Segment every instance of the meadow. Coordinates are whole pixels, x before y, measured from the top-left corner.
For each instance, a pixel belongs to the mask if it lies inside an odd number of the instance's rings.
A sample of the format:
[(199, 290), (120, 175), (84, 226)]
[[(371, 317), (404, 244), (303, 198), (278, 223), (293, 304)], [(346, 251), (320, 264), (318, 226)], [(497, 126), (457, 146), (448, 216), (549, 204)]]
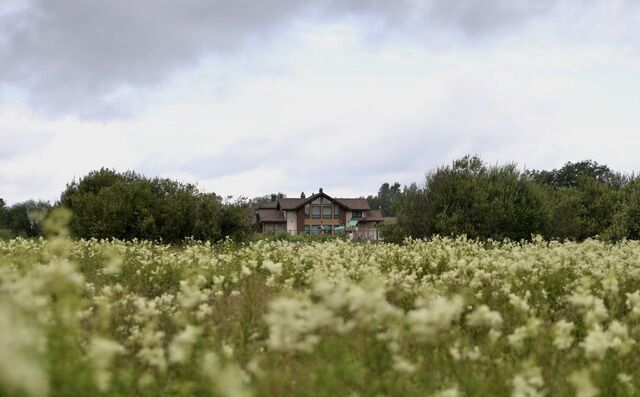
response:
[(71, 240), (63, 232), (46, 239), (14, 239), (0, 242), (0, 396), (163, 395), (188, 396), (617, 396), (637, 395), (640, 366), (640, 242), (625, 241), (613, 244), (590, 240), (580, 243), (535, 240), (531, 243), (487, 242), (437, 237), (429, 240), (408, 240), (402, 245), (378, 243), (262, 241), (240, 244), (229, 241), (216, 244), (196, 242), (175, 246), (139, 241)]

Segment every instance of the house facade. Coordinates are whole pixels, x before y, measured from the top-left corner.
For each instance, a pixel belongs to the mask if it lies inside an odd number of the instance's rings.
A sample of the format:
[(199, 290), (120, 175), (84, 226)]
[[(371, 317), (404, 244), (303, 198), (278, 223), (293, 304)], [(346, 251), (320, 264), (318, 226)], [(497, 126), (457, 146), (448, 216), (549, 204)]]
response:
[(334, 198), (323, 192), (322, 187), (319, 192), (308, 197), (303, 193), (297, 198), (279, 197), (275, 195), (271, 195), (271, 201), (261, 204), (256, 210), (256, 219), (263, 233), (270, 234), (285, 232), (292, 235), (307, 234), (343, 234), (351, 238), (375, 240), (380, 239), (379, 227), (384, 220), (380, 209), (371, 209), (366, 199), (362, 198)]

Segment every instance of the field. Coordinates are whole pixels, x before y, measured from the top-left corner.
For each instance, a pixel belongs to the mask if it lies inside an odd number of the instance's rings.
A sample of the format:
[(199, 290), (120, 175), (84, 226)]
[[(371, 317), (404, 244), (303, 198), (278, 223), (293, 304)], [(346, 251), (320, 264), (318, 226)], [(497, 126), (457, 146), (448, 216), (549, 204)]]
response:
[(481, 243), (459, 239), (436, 238), (430, 241), (407, 241), (405, 245), (354, 243), (343, 241), (313, 242), (260, 241), (241, 246), (230, 242), (215, 245), (195, 242), (180, 247), (140, 242), (72, 241), (62, 235), (46, 240), (13, 239), (0, 244), (0, 396), (64, 396), (98, 395), (257, 396), (553, 396), (638, 395), (640, 364), (640, 242), (625, 242), (614, 245), (589, 240), (583, 243)]

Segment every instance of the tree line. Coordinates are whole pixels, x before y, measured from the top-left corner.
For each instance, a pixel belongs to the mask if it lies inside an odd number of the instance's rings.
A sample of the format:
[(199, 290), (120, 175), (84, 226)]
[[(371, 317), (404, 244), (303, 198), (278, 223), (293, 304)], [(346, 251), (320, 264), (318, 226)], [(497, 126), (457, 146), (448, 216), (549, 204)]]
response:
[[(561, 169), (520, 171), (515, 164), (489, 165), (477, 156), (466, 156), (427, 173), (423, 182), (402, 186), (398, 183), (383, 183), (377, 194), (367, 197), (370, 208), (380, 208), (385, 216), (397, 216), (397, 222), (383, 225), (386, 241), (401, 241), (407, 237), (422, 238), (437, 235), (454, 236), (466, 234), (469, 238), (527, 240), (536, 234), (549, 239), (579, 240), (597, 236), (605, 240), (640, 239), (640, 178), (613, 171), (609, 167), (589, 160), (565, 164)], [(188, 238), (211, 241), (217, 241), (227, 238), (240, 241), (250, 238), (258, 231), (252, 209), (257, 203), (270, 200), (269, 196), (234, 200), (198, 190), (197, 186), (163, 178), (149, 178), (131, 171), (122, 173), (102, 168), (69, 183), (56, 204), (32, 200), (8, 206), (0, 198), (0, 238), (41, 236), (43, 220), (53, 208), (65, 208), (71, 210), (70, 230), (76, 238), (94, 238), (143, 239), (176, 243)]]
[(580, 241), (592, 237), (615, 241), (623, 239), (640, 239), (640, 178), (613, 171), (609, 167), (590, 160), (566, 164), (559, 169), (519, 171), (515, 164), (489, 165), (478, 157), (469, 155), (427, 173), (422, 183), (413, 183), (401, 189), (399, 184), (383, 184), (377, 196), (368, 197), (371, 207), (389, 208), (385, 215), (397, 216), (397, 223), (383, 226), (387, 241), (400, 241), (407, 237), (422, 238), (437, 235), (452, 236), (465, 235), (472, 239), (527, 240), (536, 234), (549, 239), (572, 240)]
[(37, 201), (31, 200), (15, 204), (11, 206), (7, 206), (4, 200), (0, 198), (0, 238), (9, 238), (18, 236), (25, 237), (39, 237), (42, 233), (41, 226), (42, 222), (51, 209), (51, 204), (45, 201)]
[[(175, 243), (183, 241), (187, 238), (210, 241), (218, 241), (227, 238), (243, 240), (254, 234), (254, 225), (249, 201), (241, 199), (232, 201), (213, 194), (200, 192), (195, 185), (181, 183), (167, 178), (148, 178), (131, 171), (122, 173), (104, 168), (90, 173), (79, 180), (69, 183), (56, 204), (25, 202), (7, 208), (2, 200), (0, 210), (0, 237), (33, 237), (41, 235), (40, 224), (51, 208), (66, 208), (72, 212), (69, 227), (72, 235), (78, 238), (113, 238), (129, 240), (134, 238)], [(33, 208), (42, 209), (36, 214)]]

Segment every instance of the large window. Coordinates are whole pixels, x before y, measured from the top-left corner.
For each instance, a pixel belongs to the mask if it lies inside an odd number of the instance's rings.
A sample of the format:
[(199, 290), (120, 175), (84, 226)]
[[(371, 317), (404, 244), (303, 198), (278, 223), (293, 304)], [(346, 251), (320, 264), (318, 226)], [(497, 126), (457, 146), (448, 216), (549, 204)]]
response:
[(304, 206), (305, 218), (309, 219), (310, 217), (310, 212), (309, 214), (310, 208), (310, 204), (307, 204)]
[(332, 217), (332, 206), (330, 205), (324, 205), (322, 208), (322, 217), (326, 219), (331, 219)]
[(334, 218), (338, 219), (340, 215), (340, 207), (336, 205), (334, 207)]
[(321, 218), (321, 206), (318, 205), (314, 205), (310, 208), (312, 208), (312, 213), (311, 211), (312, 217), (313, 219), (317, 219)]
[(363, 215), (362, 212), (363, 211), (352, 211), (352, 218), (355, 219), (361, 219)]

